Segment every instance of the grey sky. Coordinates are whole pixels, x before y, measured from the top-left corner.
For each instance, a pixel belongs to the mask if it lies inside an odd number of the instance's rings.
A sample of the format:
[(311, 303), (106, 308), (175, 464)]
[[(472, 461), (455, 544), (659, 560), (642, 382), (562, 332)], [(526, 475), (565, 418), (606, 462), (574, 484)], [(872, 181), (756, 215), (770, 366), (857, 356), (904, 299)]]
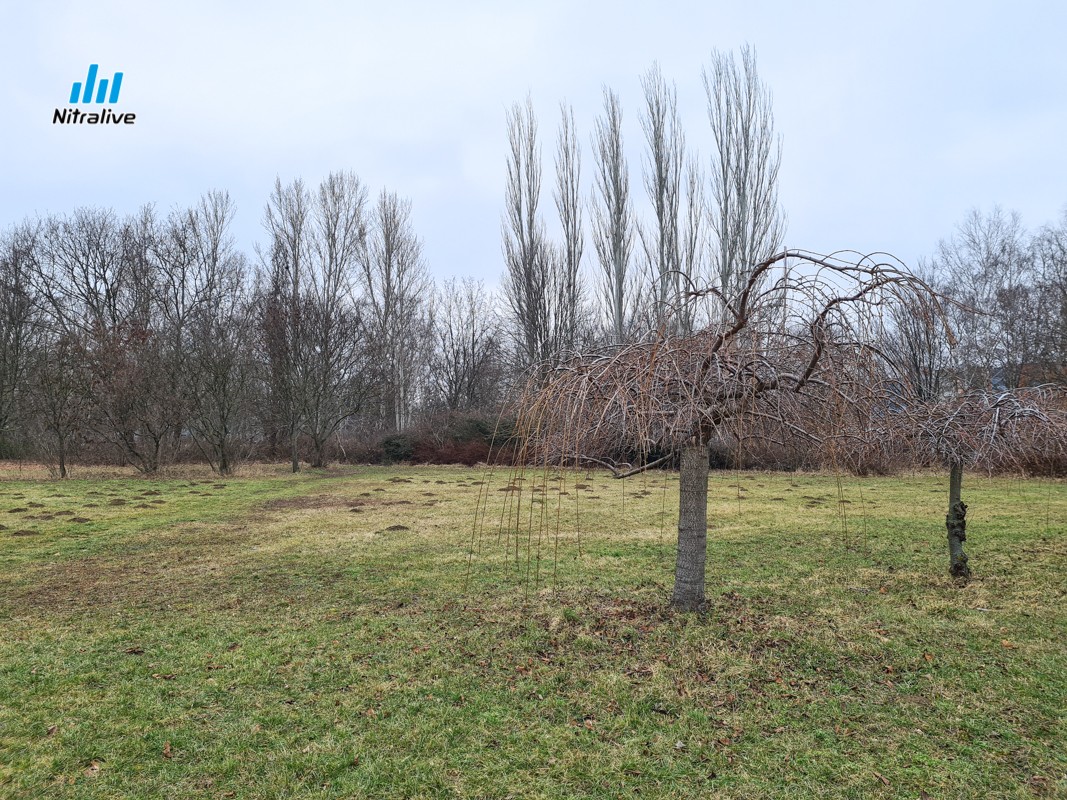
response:
[[(194, 202), (206, 189), (226, 188), (238, 203), (237, 239), (248, 253), (261, 237), (262, 209), (275, 175), (315, 182), (332, 169), (354, 169), (373, 190), (385, 186), (409, 197), (430, 268), (438, 276), (471, 274), (496, 285), (501, 269), (499, 236), (505, 153), (505, 109), (531, 93), (539, 117), (548, 171), (560, 100), (574, 104), (581, 140), (587, 144), (605, 83), (622, 94), (635, 196), (640, 197), (639, 77), (655, 60), (676, 84), (687, 140), (706, 158), (711, 154), (700, 71), (712, 49), (757, 48), (761, 75), (773, 91), (777, 130), (785, 143), (779, 191), (789, 219), (787, 245), (819, 251), (847, 248), (890, 251), (910, 263), (930, 253), (972, 206), (1016, 208), (1033, 228), (1057, 217), (1067, 204), (1067, 48), (1067, 5), (1055, 2), (727, 3), (450, 3), (191, 2), (160, 4), (125, 2), (7, 3), (0, 14), (3, 121), (0, 155), (0, 225), (88, 204), (128, 212), (151, 200), (162, 210)], [(89, 63), (99, 63), (101, 76), (125, 72), (118, 112), (136, 112), (136, 126), (105, 129), (51, 125), (52, 109), (66, 107), (72, 81), (83, 79)], [(593, 175), (587, 151), (583, 176)]]

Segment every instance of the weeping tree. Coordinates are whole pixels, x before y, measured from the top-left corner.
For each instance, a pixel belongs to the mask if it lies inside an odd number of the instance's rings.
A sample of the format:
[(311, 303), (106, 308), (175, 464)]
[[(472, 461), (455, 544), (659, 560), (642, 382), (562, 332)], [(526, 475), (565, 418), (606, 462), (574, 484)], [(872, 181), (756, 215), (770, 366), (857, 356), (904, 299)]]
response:
[(1067, 456), (1067, 388), (1060, 386), (1040, 386), (1003, 391), (970, 391), (949, 399), (928, 403), (901, 405), (892, 426), (912, 438), (911, 448), (931, 454), (949, 469), (949, 495), (946, 519), (950, 575), (962, 582), (972, 575), (965, 550), (967, 504), (962, 501), (962, 480), (965, 468), (980, 468), (999, 471), (1025, 471), (1034, 463), (1050, 464)]
[[(815, 446), (827, 446), (833, 438), (850, 436), (858, 428), (854, 421), (883, 414), (886, 383), (895, 367), (877, 346), (878, 319), (888, 306), (928, 309), (929, 288), (898, 264), (862, 257), (822, 256), (802, 251), (785, 251), (757, 263), (733, 295), (716, 286), (697, 293), (715, 299), (725, 311), (719, 320), (689, 335), (670, 335), (670, 325), (641, 342), (590, 353), (556, 367), (543, 382), (531, 383), (517, 399), (517, 420), (526, 462), (565, 465), (588, 462), (606, 465), (620, 478), (678, 456), (680, 469), (678, 541), (672, 606), (684, 611), (698, 610), (704, 605), (709, 447), (714, 443), (753, 435), (804, 440)], [(621, 453), (642, 453), (637, 466), (618, 462)]]

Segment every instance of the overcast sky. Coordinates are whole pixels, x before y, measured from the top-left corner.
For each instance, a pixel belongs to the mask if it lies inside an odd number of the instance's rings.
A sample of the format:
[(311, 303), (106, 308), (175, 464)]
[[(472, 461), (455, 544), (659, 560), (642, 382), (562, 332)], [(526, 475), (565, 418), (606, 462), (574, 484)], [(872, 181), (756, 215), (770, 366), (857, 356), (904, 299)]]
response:
[[(0, 13), (3, 115), (0, 135), (0, 225), (89, 204), (127, 213), (150, 201), (162, 210), (193, 203), (206, 189), (227, 189), (239, 205), (235, 236), (248, 253), (260, 239), (263, 206), (275, 176), (314, 183), (331, 170), (352, 169), (375, 191), (385, 186), (409, 198), (430, 269), (437, 276), (474, 275), (495, 286), (501, 271), (500, 240), (507, 107), (530, 94), (537, 110), (548, 164), (561, 101), (572, 103), (585, 149), (584, 178), (593, 175), (587, 142), (607, 84), (622, 95), (635, 196), (640, 195), (640, 77), (655, 60), (676, 85), (687, 141), (706, 161), (711, 155), (701, 71), (712, 51), (756, 47), (760, 74), (773, 92), (776, 128), (784, 143), (780, 196), (788, 217), (787, 245), (822, 252), (845, 248), (889, 251), (910, 264), (931, 253), (971, 207), (1016, 209), (1031, 228), (1059, 217), (1067, 205), (1067, 4), (1056, 2), (708, 2), (350, 3), (292, 2), (5, 2)], [(125, 73), (117, 111), (137, 113), (136, 125), (100, 128), (51, 124), (54, 108), (66, 108), (72, 81), (84, 79), (89, 63), (99, 63), (101, 77)]]

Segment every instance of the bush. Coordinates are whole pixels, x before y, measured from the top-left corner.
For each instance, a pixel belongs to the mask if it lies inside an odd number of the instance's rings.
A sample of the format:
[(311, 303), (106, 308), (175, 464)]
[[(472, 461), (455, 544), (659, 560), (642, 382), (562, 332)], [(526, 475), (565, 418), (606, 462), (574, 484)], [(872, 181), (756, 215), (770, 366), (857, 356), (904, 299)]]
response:
[(411, 461), (416, 448), (417, 440), (412, 434), (404, 433), (395, 433), (387, 436), (381, 440), (380, 445), (382, 456), (382, 464), (393, 464), (406, 461)]
[(439, 464), (462, 464), (470, 466), (490, 459), (495, 425), (486, 418), (479, 415), (453, 412), (428, 419), (416, 431), (417, 442), (412, 458), (414, 463)]

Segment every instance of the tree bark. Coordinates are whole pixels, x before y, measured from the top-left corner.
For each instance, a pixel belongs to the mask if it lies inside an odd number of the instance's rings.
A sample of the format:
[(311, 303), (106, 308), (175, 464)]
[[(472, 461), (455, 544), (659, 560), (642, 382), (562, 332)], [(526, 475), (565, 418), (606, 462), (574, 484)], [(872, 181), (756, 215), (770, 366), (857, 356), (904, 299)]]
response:
[(707, 531), (707, 501), (709, 462), (708, 447), (703, 445), (697, 446), (693, 445), (684, 448), (681, 455), (678, 539), (674, 588), (671, 605), (678, 610), (691, 612), (701, 610), (705, 601), (705, 574)]
[(326, 467), (327, 461), (325, 451), (326, 441), (321, 441), (313, 440), (313, 457), (311, 467), (315, 469), (322, 469)]
[(291, 464), (293, 473), (297, 473), (300, 471), (299, 448), (298, 442), (299, 438), (299, 432), (294, 428), (291, 432), (290, 444), (291, 450)]
[(946, 523), (950, 560), (950, 574), (965, 581), (970, 577), (970, 571), (968, 565), (968, 558), (963, 549), (963, 543), (966, 539), (966, 522), (965, 518), (967, 507), (961, 500), (961, 489), (963, 469), (961, 463), (953, 463), (950, 468), (949, 510), (946, 519)]

